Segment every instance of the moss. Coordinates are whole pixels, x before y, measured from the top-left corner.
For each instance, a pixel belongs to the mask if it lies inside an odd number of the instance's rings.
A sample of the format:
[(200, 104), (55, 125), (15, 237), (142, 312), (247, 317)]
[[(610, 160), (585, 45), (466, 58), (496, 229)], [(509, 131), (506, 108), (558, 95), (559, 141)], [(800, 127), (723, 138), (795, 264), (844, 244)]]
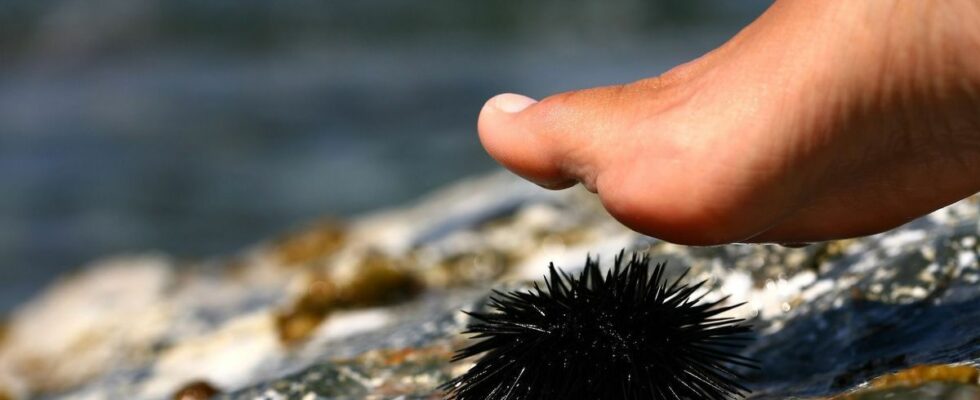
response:
[(418, 294), (423, 288), (421, 281), (406, 268), (397, 265), (396, 261), (378, 253), (370, 253), (362, 261), (355, 276), (346, 284), (337, 289), (337, 302), (340, 307), (351, 308), (369, 307), (389, 304), (405, 300)]
[(318, 312), (300, 309), (295, 309), (288, 311), (276, 314), (275, 319), (276, 327), (280, 341), (287, 345), (296, 343), (309, 337), (312, 333), (327, 316), (327, 312)]
[[(947, 393), (965, 393), (980, 394), (980, 370), (970, 365), (918, 365), (873, 379), (869, 383), (867, 387), (833, 398), (840, 400), (903, 399), (922, 399), (926, 392), (936, 394)], [(959, 397), (946, 397), (929, 397), (932, 398), (961, 398)]]
[(337, 282), (324, 275), (317, 275), (311, 281), (307, 289), (289, 308), (276, 314), (275, 319), (276, 328), (281, 341), (286, 344), (290, 344), (307, 339), (325, 318), (336, 309), (352, 309), (385, 305), (405, 300), (414, 296), (424, 288), (422, 282), (407, 269), (400, 266), (392, 259), (378, 253), (368, 253), (357, 267), (353, 276), (345, 282)]
[(931, 382), (923, 385), (909, 388), (905, 387), (891, 388), (875, 390), (866, 390), (846, 397), (847, 400), (971, 400), (980, 399), (980, 387), (973, 385), (968, 385), (953, 383), (935, 382)]
[(968, 365), (919, 365), (874, 379), (870, 382), (870, 386), (874, 388), (883, 388), (901, 386), (917, 386), (929, 382), (944, 382), (968, 384), (977, 384), (980, 373), (975, 367)]
[(323, 221), (309, 229), (281, 238), (274, 243), (274, 251), (279, 261), (286, 266), (304, 265), (320, 260), (333, 254), (343, 246), (346, 241), (346, 232), (341, 224), (330, 221)]
[(334, 308), (336, 303), (336, 291), (332, 283), (326, 277), (318, 276), (313, 279), (305, 293), (296, 300), (291, 307), (276, 314), (275, 319), (276, 328), (281, 341), (288, 344), (303, 340), (311, 334)]

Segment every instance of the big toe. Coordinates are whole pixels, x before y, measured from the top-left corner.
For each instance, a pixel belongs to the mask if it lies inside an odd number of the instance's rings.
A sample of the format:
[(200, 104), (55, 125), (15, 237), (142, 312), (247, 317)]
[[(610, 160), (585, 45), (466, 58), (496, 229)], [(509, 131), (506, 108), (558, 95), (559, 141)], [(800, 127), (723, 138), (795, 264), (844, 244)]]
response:
[(478, 127), (481, 142), (489, 154), (498, 162), (517, 174), (540, 185), (551, 188), (559, 188), (569, 186), (568, 181), (555, 166), (555, 156), (545, 138), (537, 134), (529, 122), (531, 118), (527, 115), (534, 112), (527, 109), (538, 103), (536, 100), (519, 94), (505, 93), (496, 96), (487, 101), (480, 113)]
[(496, 96), (488, 101), (481, 111), (478, 126), (481, 142), (489, 154), (500, 163), (517, 174), (542, 186), (555, 189), (567, 187), (581, 181), (589, 190), (594, 190), (596, 174), (601, 168), (600, 163), (603, 153), (602, 143), (607, 142), (610, 134), (620, 130), (611, 127), (621, 123), (617, 109), (623, 102), (615, 86), (564, 93), (548, 97), (539, 102), (525, 96), (509, 93)]

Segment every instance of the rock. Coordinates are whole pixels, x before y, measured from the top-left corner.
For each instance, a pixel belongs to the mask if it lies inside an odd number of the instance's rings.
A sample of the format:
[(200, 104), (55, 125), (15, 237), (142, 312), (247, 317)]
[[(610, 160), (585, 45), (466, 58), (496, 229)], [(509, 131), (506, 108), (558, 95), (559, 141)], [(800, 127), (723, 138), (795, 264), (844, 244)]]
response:
[[(332, 221), (249, 248), (224, 259), (180, 263), (156, 254), (100, 260), (63, 279), (20, 308), (8, 321), (6, 339), (0, 341), (0, 385), (11, 397), (165, 399), (205, 383), (224, 399), (440, 398), (436, 386), (466, 370), (468, 363), (449, 363), (452, 353), (469, 339), (458, 335), (468, 320), (460, 311), (481, 308), (491, 288), (516, 289), (542, 276), (550, 262), (570, 270), (581, 267), (587, 254), (598, 255), (606, 265), (620, 249), (650, 251), (654, 261), (668, 261), (668, 274), (675, 276), (690, 267), (689, 280), (707, 280), (708, 301), (728, 294), (730, 303), (747, 303), (730, 314), (752, 320), (758, 336), (745, 353), (762, 361), (762, 371), (746, 371), (754, 399), (817, 398), (847, 395), (882, 376), (917, 365), (955, 365), (980, 361), (980, 235), (977, 198), (965, 200), (889, 232), (869, 237), (794, 248), (764, 245), (737, 245), (697, 248), (672, 245), (631, 232), (607, 216), (593, 196), (580, 189), (551, 193), (504, 173), (462, 182), (402, 208), (384, 210), (347, 221)], [(920, 398), (975, 398), (976, 383), (939, 381), (926, 373), (917, 387), (881, 387), (860, 396), (933, 396)]]
[(89, 265), (78, 274), (57, 283), (41, 297), (19, 309), (10, 320), (7, 336), (0, 350), (0, 369), (12, 371), (17, 380), (31, 392), (50, 392), (66, 390), (97, 378), (114, 368), (135, 366), (152, 359), (153, 347), (165, 332), (173, 311), (164, 299), (165, 292), (174, 279), (171, 262), (167, 258), (154, 255), (116, 257)]

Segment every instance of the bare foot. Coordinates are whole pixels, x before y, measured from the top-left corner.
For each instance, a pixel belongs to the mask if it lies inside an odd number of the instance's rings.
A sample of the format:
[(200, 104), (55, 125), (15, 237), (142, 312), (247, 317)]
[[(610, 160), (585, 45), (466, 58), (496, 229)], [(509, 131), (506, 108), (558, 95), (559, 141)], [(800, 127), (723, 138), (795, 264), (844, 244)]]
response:
[(627, 84), (557, 94), (538, 102), (520, 95), (504, 94), (487, 101), (479, 120), (480, 138), (490, 155), (514, 172), (547, 188), (564, 188), (579, 182), (598, 194), (611, 215), (633, 229), (672, 242), (701, 245), (734, 242), (804, 242), (865, 235), (887, 230), (980, 190), (980, 4), (969, 0), (927, 1), (780, 1), (723, 46), (661, 76)]

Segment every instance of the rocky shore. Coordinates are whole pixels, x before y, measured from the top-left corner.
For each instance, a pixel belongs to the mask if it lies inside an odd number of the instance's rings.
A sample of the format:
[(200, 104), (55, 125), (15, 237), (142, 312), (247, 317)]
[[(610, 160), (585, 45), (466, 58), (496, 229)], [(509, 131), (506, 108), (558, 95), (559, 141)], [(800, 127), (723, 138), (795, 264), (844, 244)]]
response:
[(871, 237), (817, 244), (795, 249), (764, 245), (738, 245), (698, 248), (671, 245), (627, 230), (606, 215), (592, 195), (580, 190), (548, 192), (503, 173), (461, 182), (404, 207), (365, 215), (348, 221), (326, 220), (230, 255), (204, 260), (181, 260), (155, 253), (121, 255), (99, 260), (62, 279), (16, 310), (0, 326), (0, 399), (439, 399), (438, 385), (469, 368), (466, 362), (451, 364), (448, 358), (468, 339), (460, 334), (467, 321), (462, 311), (480, 308), (491, 288), (518, 288), (542, 276), (550, 262), (570, 270), (580, 268), (589, 253), (608, 263), (620, 250), (649, 252), (655, 261), (666, 261), (673, 275), (691, 267), (687, 280), (707, 279), (708, 299), (729, 295), (728, 303), (747, 303), (731, 312), (755, 325), (757, 338), (744, 353), (761, 361), (762, 370), (745, 371), (753, 399), (812, 398), (869, 399), (980, 399), (977, 364), (980, 360), (980, 203), (976, 195), (895, 230)]

